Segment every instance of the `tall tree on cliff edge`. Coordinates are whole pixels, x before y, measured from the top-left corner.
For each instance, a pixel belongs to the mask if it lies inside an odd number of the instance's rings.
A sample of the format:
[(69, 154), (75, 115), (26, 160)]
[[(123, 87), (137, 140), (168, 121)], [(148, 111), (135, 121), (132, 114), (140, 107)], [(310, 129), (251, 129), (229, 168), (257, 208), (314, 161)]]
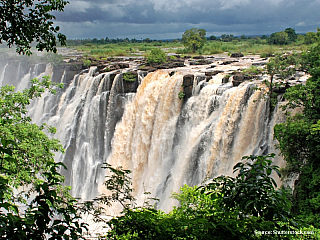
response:
[(24, 54), (31, 55), (31, 43), (35, 41), (37, 43), (36, 47), (39, 51), (43, 51), (43, 50), (56, 52), (57, 39), (64, 46), (66, 42), (66, 36), (58, 32), (60, 31), (59, 27), (54, 25), (55, 16), (51, 14), (54, 11), (62, 11), (68, 2), (63, 0), (41, 0), (37, 1), (31, 0), (0, 0), (0, 45), (4, 42), (10, 47), (16, 44), (16, 51), (20, 54)]
[[(313, 225), (318, 228), (320, 227), (320, 133), (320, 41), (318, 40), (317, 46), (313, 47), (307, 52), (302, 54), (302, 68), (312, 76), (307, 80), (306, 85), (297, 85), (288, 89), (284, 96), (288, 102), (285, 107), (288, 112), (295, 108), (300, 108), (301, 112), (287, 118), (286, 123), (275, 125), (275, 137), (279, 142), (279, 147), (287, 163), (285, 171), (289, 176), (293, 174), (299, 174), (299, 178), (295, 181), (293, 199), (294, 199), (293, 212), (298, 215), (308, 223)], [(317, 35), (320, 35), (319, 27)]]

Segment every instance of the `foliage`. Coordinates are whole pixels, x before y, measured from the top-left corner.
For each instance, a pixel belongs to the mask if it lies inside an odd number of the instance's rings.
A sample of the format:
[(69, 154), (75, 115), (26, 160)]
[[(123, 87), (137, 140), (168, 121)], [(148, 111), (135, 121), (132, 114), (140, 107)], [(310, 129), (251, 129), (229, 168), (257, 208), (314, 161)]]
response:
[(217, 37), (213, 35), (212, 34), (209, 38), (209, 40), (213, 40), (211, 41), (216, 40), (217, 40)]
[[(94, 39), (76, 39), (72, 40), (67, 40), (69, 46), (74, 46), (77, 50), (86, 52), (88, 56), (99, 57), (106, 57), (132, 55), (136, 56), (138, 55), (142, 55), (146, 52), (150, 51), (156, 46), (167, 52), (174, 52), (180, 54), (186, 54), (192, 52), (192, 50), (184, 47), (183, 43), (177, 39), (170, 41), (153, 40), (149, 43), (143, 42), (143, 40), (130, 39), (108, 39), (108, 41), (101, 39), (94, 40)], [(246, 37), (246, 39), (237, 38), (233, 36), (228, 42), (222, 41), (222, 39), (218, 38), (214, 40), (207, 41), (205, 45), (201, 48), (202, 54), (206, 54), (208, 55), (226, 52), (232, 53), (233, 52), (241, 52), (245, 54), (258, 54), (267, 53), (262, 57), (271, 57), (275, 52), (279, 51), (279, 52), (295, 50), (299, 51), (305, 47), (303, 40), (299, 41), (299, 46), (296, 42), (286, 45), (276, 46), (278, 45), (268, 45), (266, 36), (258, 37)], [(297, 35), (299, 37), (304, 39), (303, 35)], [(230, 34), (224, 34), (230, 36)]]
[(307, 32), (305, 35), (304, 40), (306, 45), (307, 43), (308, 45), (311, 44), (315, 43), (317, 41), (317, 37), (316, 33), (312, 32)]
[(216, 178), (204, 188), (205, 191), (209, 191), (210, 194), (216, 194), (218, 188), (219, 190), (219, 194), (223, 195), (222, 207), (227, 211), (231, 211), (235, 209), (239, 209), (239, 217), (241, 218), (250, 215), (258, 217), (259, 216), (263, 219), (269, 221), (277, 220), (280, 221), (288, 221), (290, 206), (282, 189), (278, 190), (274, 189), (277, 187), (275, 180), (270, 176), (273, 170), (281, 177), (278, 166), (271, 165), (274, 154), (271, 154), (266, 156), (256, 156), (244, 157), (242, 158), (248, 162), (244, 163), (239, 163), (234, 166), (234, 172), (239, 172), (236, 178), (223, 176)]
[[(286, 80), (287, 78), (296, 72), (296, 69), (300, 62), (299, 61), (299, 57), (295, 54), (278, 54), (273, 57), (269, 59), (269, 61), (266, 65), (266, 73), (270, 76), (270, 80), (264, 80), (263, 82), (267, 87), (268, 91), (266, 94), (270, 100), (270, 109), (273, 110), (277, 103), (277, 99), (278, 93), (277, 95), (274, 91), (275, 88), (286, 88), (288, 84)], [(276, 75), (279, 81), (277, 82), (274, 81)]]
[(289, 43), (289, 40), (288, 33), (284, 31), (280, 31), (282, 32), (276, 32), (271, 34), (268, 40), (269, 45), (270, 44), (277, 45), (284, 45)]
[(222, 41), (227, 42), (232, 42), (230, 41), (234, 40), (234, 36), (231, 34), (222, 34), (220, 38)]
[[(167, 214), (157, 210), (149, 204), (144, 207), (136, 207), (128, 205), (124, 205), (124, 210), (121, 216), (114, 218), (108, 223), (111, 229), (107, 234), (107, 239), (211, 239), (288, 239), (287, 236), (257, 236), (255, 231), (264, 230), (297, 230), (293, 225), (292, 218), (289, 211), (290, 204), (283, 189), (277, 190), (275, 181), (271, 177), (273, 170), (280, 175), (278, 167), (272, 165), (273, 154), (266, 156), (252, 156), (242, 158), (246, 163), (239, 163), (234, 167), (234, 171), (239, 173), (236, 177), (229, 177), (221, 176), (213, 179), (209, 184), (198, 187), (192, 187), (184, 186), (179, 193), (174, 193), (173, 196), (180, 204)], [(128, 179), (121, 182), (126, 184)], [(131, 192), (126, 190), (130, 196)]]
[(179, 99), (183, 99), (185, 97), (185, 93), (182, 91), (181, 90), (178, 94)]
[(159, 64), (166, 62), (166, 53), (159, 48), (153, 48), (150, 53), (150, 54), (147, 55), (147, 62), (150, 64), (154, 63)]
[(289, 34), (288, 35), (288, 41), (289, 43), (294, 42), (297, 40), (297, 35), (294, 29), (290, 28), (286, 28), (288, 29), (285, 29), (285, 33)]
[(320, 59), (320, 41), (316, 46), (312, 47), (309, 51), (302, 54), (302, 61), (301, 65), (304, 70), (311, 74), (305, 85), (300, 84), (292, 87), (287, 90), (284, 96), (288, 101), (284, 108), (289, 116), (291, 110), (295, 108), (301, 109), (296, 114), (288, 117), (286, 122), (281, 124), (277, 124), (274, 129), (275, 133), (275, 137), (279, 142), (279, 148), (284, 157), (287, 162), (285, 173), (289, 176), (293, 174), (299, 174), (299, 177), (295, 183), (293, 198), (293, 207), (294, 213), (301, 216), (307, 223), (312, 224), (319, 229), (320, 207), (319, 203), (320, 195), (320, 159), (319, 155), (320, 147)]
[(86, 67), (90, 67), (91, 63), (92, 62), (88, 59), (84, 59), (83, 61), (83, 65)]
[(47, 89), (53, 93), (56, 91), (47, 77), (41, 82), (36, 79), (31, 80), (32, 86), (22, 92), (14, 92), (14, 87), (6, 86), (0, 89), (0, 164), (0, 234), (1, 238), (12, 239), (47, 239), (47, 235), (52, 239), (80, 239), (85, 225), (79, 222), (80, 216), (76, 206), (76, 200), (69, 195), (68, 189), (62, 186), (64, 179), (58, 172), (59, 168), (65, 166), (61, 163), (55, 163), (54, 158), (54, 152), (63, 152), (63, 148), (57, 139), (50, 139), (43, 131), (45, 130), (51, 133), (55, 132), (54, 128), (44, 125), (38, 126), (32, 123), (30, 117), (27, 116), (27, 106), (32, 99), (40, 97), (43, 92)]
[(64, 46), (66, 41), (66, 36), (60, 33), (59, 32), (59, 26), (54, 27), (52, 20), (56, 17), (50, 13), (53, 11), (62, 11), (68, 2), (63, 0), (42, 0), (38, 1), (30, 0), (24, 0), (14, 1), (0, 0), (0, 17), (1, 21), (0, 26), (0, 43), (6, 42), (9, 47), (16, 45), (16, 51), (20, 54), (24, 54), (31, 55), (31, 42), (36, 41), (37, 43), (36, 48), (41, 51), (43, 50), (56, 52), (57, 39)]
[(189, 49), (194, 53), (198, 50), (201, 49), (206, 41), (205, 34), (206, 36), (206, 30), (202, 29), (192, 28), (193, 29), (186, 30), (182, 36), (182, 41), (185, 47)]
[(51, 63), (54, 65), (62, 65), (63, 63), (63, 56), (61, 54), (53, 53), (46, 53), (44, 57), (46, 62)]
[(133, 73), (129, 72), (125, 73), (123, 73), (123, 80), (127, 81), (132, 82), (136, 81), (137, 77), (137, 75)]
[(257, 68), (259, 67), (254, 66), (250, 66), (250, 68), (243, 69), (242, 72), (249, 76), (254, 76), (260, 74), (261, 74), (261, 69)]

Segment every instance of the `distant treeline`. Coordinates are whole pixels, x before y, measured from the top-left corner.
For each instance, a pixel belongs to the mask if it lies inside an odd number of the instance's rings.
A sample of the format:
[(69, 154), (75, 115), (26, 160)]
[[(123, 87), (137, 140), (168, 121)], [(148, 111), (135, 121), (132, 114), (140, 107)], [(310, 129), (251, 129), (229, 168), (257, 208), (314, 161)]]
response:
[[(297, 34), (293, 28), (288, 28), (283, 31), (270, 34), (272, 35), (252, 36), (247, 36), (243, 35), (239, 36), (233, 36), (233, 34), (223, 34), (220, 36), (216, 36), (212, 35), (206, 38), (209, 41), (216, 41), (231, 42), (235, 40), (239, 41), (240, 40), (248, 40), (252, 39), (259, 40), (265, 40), (265, 43), (272, 45), (284, 45), (293, 43), (298, 41), (307, 44), (311, 44), (316, 42), (318, 35), (314, 32), (309, 32), (305, 34)], [(147, 43), (156, 42), (160, 43), (171, 42), (181, 42), (181, 39), (153, 40), (149, 38), (141, 39), (137, 39), (133, 38), (133, 39), (126, 38), (122, 39), (123, 38), (109, 39), (108, 37), (104, 38), (96, 39), (98, 38), (88, 39), (67, 39), (67, 46), (78, 46), (88, 44), (95, 44), (100, 45), (104, 44), (131, 43)]]

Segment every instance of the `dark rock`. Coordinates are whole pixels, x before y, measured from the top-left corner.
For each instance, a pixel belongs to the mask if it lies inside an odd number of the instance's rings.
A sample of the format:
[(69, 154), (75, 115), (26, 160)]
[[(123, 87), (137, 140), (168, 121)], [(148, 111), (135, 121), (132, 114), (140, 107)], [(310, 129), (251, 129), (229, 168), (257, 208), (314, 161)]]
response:
[(229, 82), (229, 78), (231, 77), (227, 76), (222, 79), (222, 84), (228, 83)]
[(189, 87), (184, 87), (183, 89), (184, 95), (185, 93), (184, 99), (187, 99), (191, 97), (192, 96), (192, 92), (193, 86), (187, 86)]
[(222, 71), (219, 70), (215, 71), (206, 71), (205, 74), (207, 83), (210, 79), (212, 79), (212, 76), (214, 76), (218, 74), (224, 72)]
[(129, 81), (123, 80), (124, 92), (125, 93), (136, 92), (139, 85), (138, 79), (138, 75), (136, 71), (132, 71), (128, 73), (135, 75), (135, 80), (133, 81)]
[(188, 63), (191, 65), (205, 65), (210, 64), (214, 61), (206, 59), (199, 59), (201, 60), (191, 61)]
[(194, 79), (194, 75), (185, 75), (183, 78), (183, 86), (186, 87), (193, 86)]
[(120, 63), (118, 64), (121, 69), (128, 68), (129, 68), (129, 64), (127, 63)]
[(225, 71), (217, 70), (215, 71), (206, 71), (205, 74), (207, 76), (214, 76), (220, 73), (223, 73)]
[(240, 85), (243, 81), (232, 80), (234, 81), (232, 81), (233, 87), (236, 87)]
[(41, 63), (39, 64), (38, 65), (38, 66), (36, 70), (36, 75), (38, 76), (40, 73), (45, 72), (46, 68), (46, 64), (45, 63)]
[(146, 66), (139, 68), (139, 70), (149, 72), (153, 72), (157, 70), (157, 68), (150, 66)]
[(84, 67), (84, 66), (82, 61), (78, 62), (73, 62), (68, 64), (69, 68), (69, 70), (74, 71), (80, 71), (85, 68)]
[(238, 58), (243, 57), (245, 56), (241, 53), (232, 53), (231, 56), (233, 58)]
[(286, 89), (290, 88), (290, 85), (287, 81), (284, 86), (280, 86), (276, 88), (273, 88), (273, 92), (280, 94), (285, 93)]
[(227, 65), (231, 64), (235, 62), (240, 62), (236, 60), (229, 60), (231, 61), (228, 60), (226, 61), (225, 61), (219, 65)]
[(232, 82), (234, 87), (238, 86), (243, 82), (245, 81), (245, 78), (243, 73), (235, 73), (237, 74), (233, 75), (233, 80)]
[(171, 64), (172, 66), (172, 68), (180, 67), (184, 67), (184, 61), (176, 61)]
[(262, 66), (266, 65), (266, 62), (256, 62), (251, 64), (253, 65), (251, 66)]
[(205, 57), (200, 55), (198, 56), (194, 56), (193, 59), (204, 59)]
[(106, 67), (104, 64), (99, 64), (98, 66), (97, 64), (98, 71), (100, 71)]
[(235, 73), (233, 76), (233, 80), (240, 81), (244, 81), (244, 77), (245, 78), (243, 73)]
[(173, 60), (175, 61), (168, 62), (161, 64), (151, 64), (148, 66), (158, 69), (168, 69), (172, 68), (183, 67), (184, 65), (184, 60)]

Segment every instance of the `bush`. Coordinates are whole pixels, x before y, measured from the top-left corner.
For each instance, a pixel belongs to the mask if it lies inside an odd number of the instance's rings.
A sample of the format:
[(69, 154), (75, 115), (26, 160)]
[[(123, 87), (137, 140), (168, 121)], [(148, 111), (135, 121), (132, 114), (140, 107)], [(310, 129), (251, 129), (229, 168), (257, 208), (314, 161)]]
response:
[(127, 73), (123, 73), (123, 80), (130, 82), (134, 82), (137, 78), (137, 76), (133, 73), (129, 72)]
[(182, 91), (181, 90), (178, 94), (179, 99), (183, 99), (185, 97), (185, 93)]
[[(172, 197), (179, 201), (179, 206), (173, 208), (172, 212), (166, 213), (157, 210), (149, 204), (145, 207), (136, 207), (123, 203), (124, 208), (123, 215), (115, 218), (108, 222), (110, 230), (107, 234), (107, 239), (151, 239), (155, 240), (174, 239), (240, 239), (246, 240), (251, 239), (288, 239), (287, 236), (275, 235), (259, 236), (259, 231), (278, 231), (299, 230), (290, 224), (292, 219), (289, 210), (290, 204), (283, 189), (276, 189), (276, 183), (271, 176), (273, 171), (279, 174), (278, 167), (274, 166), (271, 159), (275, 154), (264, 156), (252, 156), (242, 158), (246, 163), (239, 162), (234, 168), (234, 172), (238, 172), (237, 177), (226, 177), (222, 176), (215, 178), (207, 185), (200, 187), (192, 187), (184, 186), (179, 193), (174, 193)], [(130, 196), (130, 179), (122, 179), (126, 174), (118, 170), (113, 172), (119, 175), (115, 178), (121, 177), (123, 186), (119, 186), (122, 190), (113, 186), (110, 190), (117, 189), (118, 192), (129, 193), (124, 199), (133, 200)], [(119, 182), (113, 179), (112, 183)]]
[(152, 49), (150, 54), (148, 55), (147, 56), (147, 62), (150, 64), (155, 63), (160, 64), (166, 62), (166, 56), (165, 51), (164, 53), (161, 49), (157, 48), (153, 48), (155, 49)]
[(91, 61), (89, 60), (83, 60), (83, 63), (85, 67), (90, 67), (91, 63)]

